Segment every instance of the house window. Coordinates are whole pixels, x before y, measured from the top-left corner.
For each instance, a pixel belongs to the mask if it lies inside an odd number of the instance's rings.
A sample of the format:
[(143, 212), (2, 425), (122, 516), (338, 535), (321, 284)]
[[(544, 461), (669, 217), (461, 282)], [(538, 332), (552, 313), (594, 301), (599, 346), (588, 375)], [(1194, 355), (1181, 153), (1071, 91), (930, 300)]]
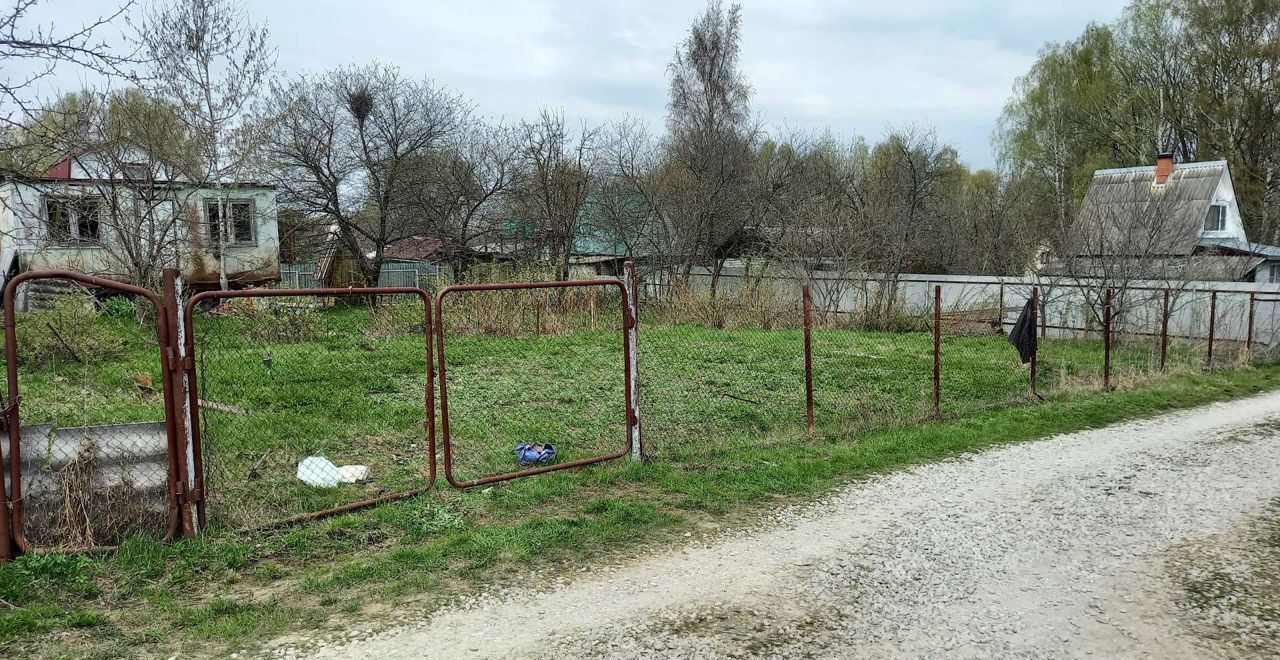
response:
[(98, 243), (101, 239), (101, 226), (100, 222), (101, 200), (95, 197), (84, 197), (80, 198), (46, 198), (44, 206), (45, 220), (49, 241), (55, 244), (66, 245), (89, 244)]
[(1269, 264), (1267, 271), (1267, 283), (1274, 284), (1280, 284), (1280, 264)]
[[(217, 200), (206, 200), (206, 209), (207, 235), (211, 241), (217, 241), (220, 235), (227, 245), (255, 245), (255, 226), (252, 200), (231, 200), (221, 203)], [(223, 207), (229, 211), (229, 221), (224, 223), (221, 213)]]
[(1210, 206), (1204, 223), (1204, 231), (1224, 231), (1226, 223), (1226, 214), (1227, 206), (1220, 204), (1215, 204)]
[(142, 181), (150, 178), (150, 174), (148, 166), (144, 163), (129, 162), (123, 165), (123, 172), (126, 179), (137, 181)]

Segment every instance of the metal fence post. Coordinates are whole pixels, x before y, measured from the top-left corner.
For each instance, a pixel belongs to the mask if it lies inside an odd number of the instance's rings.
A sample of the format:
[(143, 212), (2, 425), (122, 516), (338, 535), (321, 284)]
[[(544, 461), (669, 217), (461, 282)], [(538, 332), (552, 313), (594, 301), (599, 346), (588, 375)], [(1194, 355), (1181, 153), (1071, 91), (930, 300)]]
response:
[[(0, 470), (8, 469), (6, 461), (12, 461), (11, 450), (20, 423), (17, 372), (17, 352), (15, 319), (16, 315), (14, 290), (6, 280), (3, 298), (4, 307), (3, 311), (6, 348), (7, 387), (4, 412), (8, 443), (0, 442)], [(0, 476), (0, 561), (9, 561), (14, 559), (17, 553), (17, 548), (12, 535), (9, 509), (10, 502), (4, 476)]]
[[(1034, 347), (1030, 365), (1030, 389), (1033, 397), (1038, 396), (1037, 388), (1038, 372), (1038, 361), (1039, 341), (1035, 341)], [(1039, 287), (1032, 287), (1031, 298), (1032, 324), (1032, 337), (1035, 338), (1035, 327), (1039, 321)]]
[(1113, 291), (1110, 287), (1105, 290), (1104, 307), (1104, 390), (1111, 390), (1111, 385), (1112, 331), (1112, 315)]
[(935, 285), (934, 298), (933, 350), (933, 405), (935, 417), (940, 415), (940, 360), (941, 338), (941, 285)]
[(631, 456), (633, 461), (642, 461), (648, 458), (644, 449), (642, 439), (638, 380), (639, 382), (638, 335), (638, 281), (633, 260), (624, 262), (624, 304), (627, 310), (627, 325), (626, 340), (630, 348), (629, 355), (631, 377), (629, 382), (631, 407), (628, 413), (628, 430), (631, 447)]
[(1170, 315), (1170, 288), (1165, 288), (1163, 292), (1163, 302), (1161, 322), (1160, 343), (1160, 371), (1166, 371), (1168, 342), (1168, 334)]
[(175, 268), (167, 268), (162, 271), (165, 308), (158, 311), (168, 317), (168, 345), (164, 348), (168, 356), (166, 378), (171, 386), (165, 394), (170, 398), (165, 402), (168, 429), (171, 434), (169, 445), (170, 462), (176, 489), (173, 494), (178, 522), (173, 531), (177, 535), (193, 536), (197, 529), (192, 513), (192, 506), (198, 495), (192, 473), (187, 430), (192, 422), (186, 416), (188, 398), (186, 372), (184, 368), (185, 349), (180, 297), (181, 280), (180, 271)]
[(1209, 321), (1208, 342), (1205, 368), (1211, 370), (1213, 367), (1213, 355), (1215, 339), (1216, 321), (1216, 312), (1217, 290), (1211, 292), (1210, 299)]
[(807, 432), (813, 435), (815, 426), (814, 417), (814, 400), (813, 367), (811, 341), (811, 292), (809, 283), (805, 283), (802, 288), (803, 312), (804, 353), (805, 361), (806, 401), (806, 418)]

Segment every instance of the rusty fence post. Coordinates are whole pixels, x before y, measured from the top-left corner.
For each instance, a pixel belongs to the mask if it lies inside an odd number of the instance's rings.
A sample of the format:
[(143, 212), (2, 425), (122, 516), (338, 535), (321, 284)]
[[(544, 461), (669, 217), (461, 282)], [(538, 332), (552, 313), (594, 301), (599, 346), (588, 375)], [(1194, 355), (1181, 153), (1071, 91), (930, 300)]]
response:
[(1209, 327), (1207, 345), (1207, 351), (1205, 369), (1213, 370), (1213, 356), (1215, 339), (1216, 323), (1217, 290), (1211, 292), (1210, 296)]
[(941, 285), (935, 285), (934, 298), (933, 351), (933, 401), (934, 417), (940, 416), (940, 400), (941, 396), (940, 377), (941, 329)]
[(803, 314), (803, 327), (805, 370), (806, 400), (806, 420), (807, 432), (812, 436), (815, 427), (814, 414), (814, 399), (813, 366), (811, 339), (812, 315), (811, 292), (809, 283), (805, 283), (802, 288)]
[(1031, 298), (1032, 324), (1032, 335), (1034, 343), (1033, 353), (1030, 364), (1030, 390), (1033, 397), (1037, 397), (1038, 363), (1039, 341), (1034, 341), (1035, 335), (1035, 328), (1039, 320), (1039, 287), (1032, 287)]
[(634, 262), (629, 260), (624, 263), (623, 292), (627, 326), (626, 340), (630, 350), (628, 355), (631, 377), (629, 382), (631, 406), (627, 416), (628, 431), (631, 448), (631, 458), (635, 461), (643, 461), (648, 459), (642, 441), (639, 395), (638, 310), (639, 287)]
[(171, 456), (169, 461), (176, 489), (174, 500), (178, 522), (174, 530), (175, 536), (193, 536), (198, 529), (192, 514), (194, 504), (198, 497), (198, 492), (192, 485), (196, 482), (192, 477), (187, 430), (190, 426), (190, 422), (183, 413), (187, 410), (187, 381), (184, 363), (185, 349), (180, 297), (181, 281), (180, 271), (175, 268), (167, 268), (162, 271), (165, 308), (158, 311), (168, 317), (168, 335), (165, 350), (168, 356), (166, 379), (170, 382), (166, 403), (167, 428), (170, 433), (169, 450)]
[(1104, 296), (1104, 317), (1103, 321), (1104, 329), (1104, 390), (1111, 390), (1112, 337), (1113, 293), (1112, 288), (1106, 288)]
[[(0, 442), (0, 470), (8, 469), (6, 461), (12, 461), (11, 450), (17, 437), (20, 421), (19, 406), (20, 398), (17, 379), (17, 352), (15, 318), (15, 292), (8, 281), (5, 281), (3, 300), (3, 312), (6, 349), (7, 386), (4, 413), (8, 443)], [(6, 479), (0, 475), (0, 561), (12, 561), (16, 556), (18, 550), (11, 531), (9, 490), (6, 486)]]
[(1160, 372), (1166, 372), (1168, 341), (1168, 335), (1170, 316), (1170, 288), (1165, 288), (1163, 292), (1163, 302), (1161, 322), (1160, 341)]

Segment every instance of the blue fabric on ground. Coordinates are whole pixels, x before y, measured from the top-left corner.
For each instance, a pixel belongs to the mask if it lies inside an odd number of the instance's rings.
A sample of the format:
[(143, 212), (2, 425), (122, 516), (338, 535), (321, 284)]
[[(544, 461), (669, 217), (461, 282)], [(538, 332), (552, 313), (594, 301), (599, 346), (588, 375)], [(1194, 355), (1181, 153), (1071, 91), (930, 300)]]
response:
[(548, 443), (540, 446), (536, 445), (524, 444), (516, 445), (515, 450), (519, 463), (524, 466), (540, 463), (547, 463), (556, 456), (556, 450), (554, 445)]

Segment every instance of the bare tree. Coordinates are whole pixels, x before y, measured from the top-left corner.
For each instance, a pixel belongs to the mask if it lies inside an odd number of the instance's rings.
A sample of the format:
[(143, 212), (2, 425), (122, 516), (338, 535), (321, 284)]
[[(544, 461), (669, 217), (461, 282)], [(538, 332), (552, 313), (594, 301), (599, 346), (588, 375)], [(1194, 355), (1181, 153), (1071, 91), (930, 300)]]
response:
[[(262, 111), (262, 121), (271, 127), (263, 143), (264, 162), (277, 184), (281, 204), (329, 226), (339, 246), (353, 262), (367, 285), (377, 283), (388, 243), (429, 230), (430, 222), (418, 213), (420, 200), (405, 192), (426, 159), (440, 157), (463, 129), (470, 109), (459, 96), (430, 82), (408, 80), (393, 66), (371, 65), (340, 69), (317, 76), (301, 76), (289, 82), (274, 84)], [(442, 158), (446, 164), (458, 161)]]
[(567, 128), (563, 113), (543, 108), (536, 122), (522, 122), (519, 129), (519, 151), (521, 158), (521, 173), (514, 190), (515, 206), (524, 218), (534, 223), (539, 241), (556, 270), (556, 280), (569, 279), (569, 265), (575, 243), (580, 236), (583, 212), (592, 188), (592, 150), (599, 130), (583, 126), (575, 135)]
[(80, 22), (73, 29), (60, 31), (51, 26), (33, 25), (31, 14), (42, 4), (42, 0), (15, 0), (10, 9), (0, 13), (0, 80), (0, 164), (10, 172), (38, 174), (53, 161), (66, 154), (55, 153), (55, 145), (65, 144), (78, 118), (76, 111), (61, 103), (46, 104), (36, 97), (39, 85), (53, 75), (60, 65), (108, 78), (133, 77), (132, 66), (136, 63), (135, 52), (118, 44), (110, 44), (100, 36), (104, 29), (116, 22), (134, 5), (130, 0)]
[(735, 3), (726, 10), (719, 0), (712, 0), (693, 24), (689, 34), (668, 67), (670, 90), (667, 119), (668, 139), (664, 169), (664, 203), (684, 262), (682, 272), (686, 278), (697, 260), (711, 261), (713, 295), (725, 260), (742, 247), (749, 216), (748, 183), (754, 168), (754, 150), (761, 132), (749, 108), (751, 89), (738, 70), (741, 34), (741, 7)]
[(464, 281), (467, 270), (477, 258), (476, 245), (502, 230), (501, 203), (515, 182), (519, 171), (520, 157), (517, 131), (510, 127), (462, 117), (459, 130), (449, 138), (443, 148), (420, 156), (409, 169), (401, 186), (406, 205), (405, 212), (423, 222), (423, 231), (440, 241), (441, 251), (448, 262), (454, 282)]
[[(199, 169), (189, 174), (196, 183), (212, 185), (221, 191), (225, 182), (237, 180), (246, 168), (258, 138), (241, 119), (257, 95), (276, 59), (276, 50), (270, 45), (268, 29), (251, 21), (241, 5), (234, 0), (177, 0), (171, 4), (151, 6), (138, 29), (139, 39), (151, 62), (155, 89), (177, 107), (190, 135), (196, 140), (200, 157)], [(217, 208), (219, 235), (211, 238), (219, 243), (219, 279), (221, 288), (228, 289), (225, 254), (226, 228), (230, 227), (227, 194), (219, 192)]]

